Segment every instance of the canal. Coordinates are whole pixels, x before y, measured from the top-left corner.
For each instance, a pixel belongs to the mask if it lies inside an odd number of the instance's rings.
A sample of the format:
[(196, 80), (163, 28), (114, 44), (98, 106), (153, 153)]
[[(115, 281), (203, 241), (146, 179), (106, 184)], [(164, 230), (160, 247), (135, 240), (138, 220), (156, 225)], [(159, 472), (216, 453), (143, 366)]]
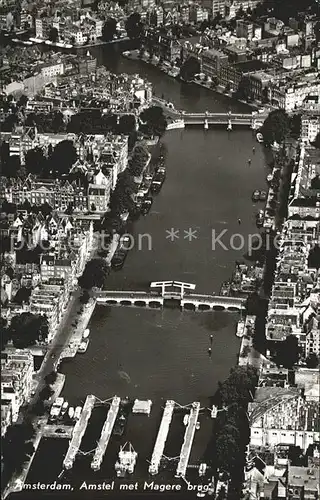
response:
[[(151, 281), (178, 280), (196, 284), (197, 293), (218, 293), (222, 282), (230, 277), (236, 260), (242, 260), (247, 251), (248, 234), (257, 233), (254, 215), (260, 207), (252, 203), (251, 196), (253, 189), (264, 189), (267, 172), (263, 150), (249, 129), (243, 128), (228, 133), (225, 129), (196, 129), (168, 131), (163, 139), (167, 154), (166, 158), (167, 178), (148, 215), (139, 219), (131, 228), (135, 243), (121, 271), (111, 273), (107, 285), (109, 289), (147, 290)], [(90, 323), (90, 343), (87, 352), (60, 366), (67, 379), (63, 394), (73, 406), (92, 393), (104, 400), (115, 395), (153, 400), (151, 416), (131, 420), (123, 441), (130, 440), (139, 455), (139, 477), (145, 477), (161, 416), (161, 407), (167, 399), (173, 399), (183, 405), (197, 400), (206, 408), (220, 381), (227, 377), (231, 367), (236, 364), (240, 341), (235, 336), (237, 315), (223, 312), (182, 312), (176, 309), (154, 310), (98, 306)], [(199, 87), (183, 84), (142, 63), (126, 60), (114, 51), (94, 50), (100, 62), (115, 72), (140, 73), (153, 83), (156, 95), (163, 95), (177, 106), (188, 111), (247, 111), (248, 107)], [(202, 415), (203, 429), (196, 439), (191, 458), (195, 463), (200, 461), (210, 436), (210, 421)], [(169, 449), (176, 440), (180, 445), (166, 452), (172, 456), (180, 451), (183, 425), (175, 425), (170, 437)], [(103, 466), (104, 478), (112, 476), (112, 469), (119, 444), (113, 444), (113, 451)], [(41, 474), (41, 457), (48, 453), (48, 443), (43, 443), (43, 449), (30, 473), (33, 481)], [(75, 483), (90, 473), (89, 464), (84, 468), (82, 461), (71, 474)], [(56, 451), (54, 458), (62, 462), (65, 444), (61, 444), (60, 456)], [(211, 335), (213, 335), (212, 356), (207, 355)], [(172, 242), (168, 235), (172, 228), (176, 236)], [(222, 243), (212, 241), (219, 236)], [(145, 235), (139, 245), (139, 235)], [(252, 160), (249, 167), (248, 158)]]

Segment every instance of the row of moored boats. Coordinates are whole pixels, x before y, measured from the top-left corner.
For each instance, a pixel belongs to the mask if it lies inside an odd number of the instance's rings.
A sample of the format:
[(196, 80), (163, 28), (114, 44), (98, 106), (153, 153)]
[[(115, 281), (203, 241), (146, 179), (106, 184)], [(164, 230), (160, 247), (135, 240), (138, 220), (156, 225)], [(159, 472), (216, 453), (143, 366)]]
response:
[[(144, 175), (143, 179), (136, 196), (135, 206), (136, 208), (137, 214), (146, 215), (150, 212), (153, 202), (152, 194), (156, 194), (159, 193), (166, 177), (166, 170), (164, 165), (160, 164), (155, 169), (153, 173), (148, 170)], [(130, 248), (130, 238), (126, 236), (121, 237), (118, 245), (111, 262), (112, 269), (122, 269)]]
[(68, 401), (65, 401), (63, 397), (58, 397), (55, 401), (51, 408), (49, 419), (49, 423), (60, 423), (65, 420), (66, 422), (71, 421), (75, 422), (80, 418), (82, 410), (82, 406), (73, 407), (69, 407)]

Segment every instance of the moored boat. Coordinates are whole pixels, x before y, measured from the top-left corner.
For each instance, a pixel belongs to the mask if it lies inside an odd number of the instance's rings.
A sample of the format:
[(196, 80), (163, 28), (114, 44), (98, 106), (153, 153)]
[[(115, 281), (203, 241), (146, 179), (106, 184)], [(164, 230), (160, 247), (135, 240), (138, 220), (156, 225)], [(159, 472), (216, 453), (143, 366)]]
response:
[(264, 213), (261, 209), (256, 216), (256, 223), (257, 227), (262, 227), (264, 220)]
[(84, 339), (88, 338), (88, 337), (90, 333), (90, 329), (89, 328), (85, 329), (85, 330), (82, 337)]
[(267, 180), (268, 183), (272, 182), (273, 178), (273, 174), (271, 172), (269, 175), (268, 173)]
[(220, 295), (225, 296), (229, 296), (230, 292), (230, 290), (231, 286), (229, 281), (225, 281), (221, 286), (220, 291)]
[(255, 202), (260, 200), (260, 190), (255, 190), (252, 194), (252, 201)]
[(68, 415), (70, 419), (72, 419), (74, 415), (74, 407), (69, 407), (68, 411)]
[(141, 213), (144, 215), (146, 215), (150, 210), (153, 202), (153, 198), (151, 197), (146, 197), (142, 203), (141, 209)]
[(120, 449), (118, 456), (118, 460), (115, 465), (115, 469), (118, 477), (124, 477), (128, 474), (133, 474), (134, 470), (136, 464), (137, 454), (130, 443), (125, 443)]
[(85, 353), (87, 350), (89, 343), (89, 338), (85, 338), (87, 339), (83, 339), (80, 344), (78, 348), (78, 353)]
[(267, 197), (267, 192), (265, 191), (261, 191), (260, 194), (260, 201), (262, 201), (262, 202), (266, 201)]
[(118, 436), (122, 436), (125, 430), (127, 424), (127, 420), (130, 412), (132, 408), (132, 404), (128, 397), (126, 398), (121, 401), (119, 410), (117, 418), (114, 427), (113, 433)]
[(240, 319), (237, 324), (236, 335), (238, 337), (243, 337), (245, 333), (245, 321), (242, 319)]
[(66, 401), (65, 401), (62, 406), (60, 414), (61, 418), (62, 417), (65, 415), (68, 409), (69, 403)]
[(82, 410), (82, 407), (81, 406), (77, 406), (75, 409), (73, 417), (76, 421), (77, 420), (80, 418)]

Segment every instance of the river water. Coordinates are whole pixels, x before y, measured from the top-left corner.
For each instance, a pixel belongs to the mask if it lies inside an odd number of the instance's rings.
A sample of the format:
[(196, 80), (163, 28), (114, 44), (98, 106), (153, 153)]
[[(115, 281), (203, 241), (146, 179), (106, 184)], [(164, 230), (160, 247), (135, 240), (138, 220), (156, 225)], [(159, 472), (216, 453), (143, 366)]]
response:
[[(107, 285), (109, 289), (147, 290), (151, 281), (178, 280), (196, 284), (197, 293), (218, 293), (222, 282), (231, 276), (235, 260), (242, 260), (247, 248), (248, 234), (257, 232), (254, 215), (260, 207), (252, 205), (251, 191), (265, 187), (266, 172), (264, 153), (250, 130), (243, 128), (228, 133), (224, 128), (205, 131), (201, 128), (171, 131), (162, 138), (167, 150), (167, 178), (148, 215), (139, 219), (131, 229), (135, 242), (122, 270), (111, 273)], [(62, 395), (74, 406), (92, 393), (104, 400), (114, 395), (153, 400), (152, 417), (139, 417), (129, 422), (125, 440), (130, 440), (139, 454), (139, 477), (144, 478), (147, 468), (146, 460), (150, 459), (161, 416), (161, 407), (166, 399), (173, 399), (181, 404), (200, 401), (203, 406), (209, 406), (209, 399), (216, 391), (218, 382), (227, 377), (231, 367), (236, 364), (239, 342), (235, 335), (237, 315), (223, 312), (181, 312), (177, 309), (151, 310), (146, 309), (98, 306), (90, 323), (90, 343), (87, 352), (61, 365), (67, 381)], [(156, 95), (164, 96), (178, 107), (190, 111), (248, 111), (248, 107), (194, 85), (183, 84), (162, 74), (158, 70), (143, 63), (126, 60), (114, 51), (95, 50), (98, 60), (114, 72), (140, 73), (153, 83)], [(41, 458), (60, 446), (60, 461), (66, 445), (46, 441), (41, 446), (39, 455), (31, 471), (29, 481), (34, 481), (45, 473), (41, 465)], [(203, 428), (197, 435), (191, 457), (196, 462), (200, 460), (210, 436), (210, 422), (202, 415)], [(181, 424), (175, 427), (168, 445), (172, 456), (179, 453), (183, 437)], [(76, 483), (89, 472), (89, 468), (77, 465), (71, 475)], [(235, 233), (242, 233), (234, 241), (234, 246), (240, 245), (243, 236), (245, 243), (239, 250), (232, 250), (230, 240)], [(213, 230), (216, 236), (223, 230), (223, 246), (212, 242)], [(113, 467), (118, 444), (112, 444), (110, 463)], [(104, 478), (113, 476), (106, 459), (104, 466)], [(173, 242), (166, 237), (171, 227), (178, 233)], [(212, 356), (207, 355), (211, 335), (213, 335)], [(185, 232), (190, 229), (196, 237), (189, 241)], [(50, 477), (54, 479), (56, 472), (52, 465)], [(147, 235), (139, 246), (139, 240), (141, 234)], [(101, 429), (102, 417), (97, 428)], [(249, 157), (253, 160), (248, 166)]]

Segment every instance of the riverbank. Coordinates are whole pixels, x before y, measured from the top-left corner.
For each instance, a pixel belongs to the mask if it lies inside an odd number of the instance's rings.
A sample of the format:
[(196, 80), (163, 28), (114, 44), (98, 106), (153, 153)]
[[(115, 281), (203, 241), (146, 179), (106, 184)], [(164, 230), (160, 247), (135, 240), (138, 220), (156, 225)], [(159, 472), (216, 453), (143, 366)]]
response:
[[(131, 51), (126, 51), (122, 53), (122, 56), (130, 60), (136, 61), (140, 61), (145, 64), (152, 66), (168, 76), (175, 79), (179, 79), (180, 69), (176, 67), (172, 67), (165, 64), (159, 64), (159, 62), (149, 58), (145, 57), (139, 57), (139, 51), (140, 50), (136, 49)], [(186, 83), (193, 84), (199, 86), (208, 90), (216, 94), (222, 95), (230, 99), (235, 100), (234, 96), (230, 93), (224, 92), (223, 88), (218, 86), (213, 89), (209, 83), (199, 80), (194, 80), (194, 79), (189, 82), (184, 82)], [(247, 106), (254, 110), (259, 110), (259, 103), (249, 103), (245, 101), (240, 99), (236, 99), (238, 102)]]
[(72, 44), (68, 43), (57, 42), (53, 42), (49, 40), (45, 40), (32, 37), (27, 42), (22, 40), (12, 40), (12, 42), (25, 44), (29, 42), (32, 44), (42, 45), (57, 49), (71, 49), (76, 50), (93, 48), (106, 46), (114, 44), (127, 42), (130, 40), (129, 37), (125, 37), (108, 41), (98, 40), (94, 42), (81, 45)]

